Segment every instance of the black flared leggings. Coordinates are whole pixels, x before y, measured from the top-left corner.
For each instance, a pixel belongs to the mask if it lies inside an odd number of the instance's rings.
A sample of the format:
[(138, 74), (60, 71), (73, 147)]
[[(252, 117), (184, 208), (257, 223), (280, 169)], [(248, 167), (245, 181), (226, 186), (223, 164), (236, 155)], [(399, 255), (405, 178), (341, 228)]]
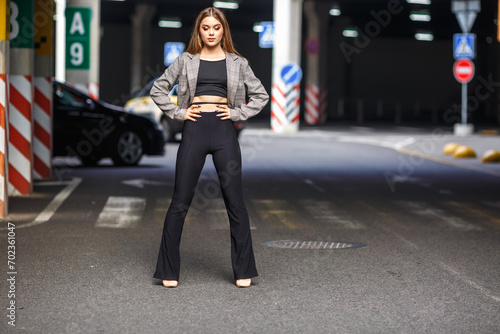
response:
[(198, 180), (208, 154), (212, 154), (230, 223), (231, 245), (231, 256), (233, 271), (235, 279), (251, 278), (257, 275), (251, 237), (248, 214), (243, 200), (241, 170), (241, 153), (233, 122), (229, 120), (222, 120), (218, 117), (216, 112), (203, 112), (196, 122), (185, 120), (182, 134), (182, 138), (177, 155), (174, 192), (170, 206), (166, 215), (156, 269), (153, 277), (164, 280), (178, 280), (180, 269), (180, 255), (179, 248), (184, 221), (193, 197)]

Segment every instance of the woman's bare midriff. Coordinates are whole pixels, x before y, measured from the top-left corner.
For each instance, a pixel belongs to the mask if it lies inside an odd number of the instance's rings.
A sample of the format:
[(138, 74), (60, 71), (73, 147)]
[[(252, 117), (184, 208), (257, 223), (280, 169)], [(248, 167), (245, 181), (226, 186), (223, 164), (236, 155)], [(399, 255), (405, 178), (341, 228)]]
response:
[[(219, 104), (228, 102), (228, 100), (229, 99), (217, 96), (201, 95), (203, 96), (197, 96), (193, 98), (192, 102), (193, 106), (200, 102), (203, 102), (203, 104), (199, 104), (200, 108), (196, 108), (196, 110), (203, 112), (214, 112), (218, 109), (217, 106)], [(211, 103), (206, 103), (209, 102)]]

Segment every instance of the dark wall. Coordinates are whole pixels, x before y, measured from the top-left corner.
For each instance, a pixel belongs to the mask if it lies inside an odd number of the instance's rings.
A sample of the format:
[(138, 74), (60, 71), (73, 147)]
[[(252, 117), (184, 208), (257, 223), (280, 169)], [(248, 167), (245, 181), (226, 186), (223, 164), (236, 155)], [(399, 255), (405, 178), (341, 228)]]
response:
[[(348, 62), (340, 49), (340, 42), (353, 43), (353, 39), (347, 39), (341, 36), (341, 25), (332, 25), (329, 32), (327, 50), (328, 64), (327, 68), (329, 91), (329, 119), (352, 119), (356, 117), (357, 100), (363, 100), (366, 115), (365, 119), (381, 119), (380, 115), (376, 113), (377, 101), (383, 101), (383, 119), (393, 119), (399, 102), (403, 121), (418, 119), (425, 122), (436, 121), (450, 122), (450, 111), (460, 103), (461, 85), (453, 78), (452, 69), (454, 61), (452, 51), (452, 36), (448, 39), (437, 39), (431, 42), (421, 42), (411, 38), (397, 38), (375, 37)], [(109, 24), (104, 26), (101, 44), (101, 76), (100, 95), (103, 100), (123, 105), (132, 95), (130, 84), (130, 71), (131, 29), (129, 24)], [(472, 110), (471, 119), (495, 119), (498, 114), (498, 105), (499, 87), (494, 86), (490, 95), (482, 94), (479, 99), (475, 91), (483, 86), (490, 76), (495, 84), (500, 81), (500, 69), (498, 65), (499, 47), (497, 41), (478, 39), (478, 58), (474, 61), (476, 65), (476, 76), (469, 85), (469, 98)], [(271, 94), (272, 49), (261, 49), (258, 45), (258, 34), (248, 30), (232, 30), (233, 38), (238, 51), (248, 59), (257, 77), (261, 79), (267, 91)], [(164, 43), (168, 41), (188, 43), (191, 31), (190, 27), (179, 29), (165, 29), (154, 27), (149, 37), (151, 50), (149, 64), (144, 70), (143, 85), (164, 71), (163, 61)], [(339, 97), (345, 100), (345, 112), (340, 117), (337, 109)], [(258, 117), (269, 118), (270, 103)], [(456, 113), (451, 121), (457, 122)]]
[[(106, 101), (122, 105), (131, 97), (135, 88), (130, 88), (131, 62), (130, 52), (131, 48), (131, 30), (129, 25), (104, 25), (101, 43), (101, 85), (100, 98)], [(252, 31), (238, 30), (232, 30), (233, 41), (238, 52), (248, 59), (256, 75), (262, 82), (270, 94), (271, 78), (271, 69), (272, 49), (261, 49), (258, 45), (258, 34)], [(154, 27), (151, 31), (151, 36), (145, 37), (150, 39), (151, 55), (148, 64), (144, 70), (143, 85), (163, 73), (165, 67), (163, 63), (164, 51), (164, 43), (169, 42), (184, 42), (187, 46), (191, 32), (191, 28), (169, 29)], [(269, 104), (259, 117), (269, 117), (270, 109)]]

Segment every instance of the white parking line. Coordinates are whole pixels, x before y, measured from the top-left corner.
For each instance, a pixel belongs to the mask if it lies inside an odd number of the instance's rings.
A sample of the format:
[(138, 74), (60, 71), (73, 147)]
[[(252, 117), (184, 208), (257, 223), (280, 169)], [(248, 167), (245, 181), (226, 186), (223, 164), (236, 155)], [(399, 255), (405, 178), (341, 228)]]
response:
[(448, 214), (444, 211), (433, 207), (429, 204), (424, 202), (412, 201), (396, 201), (397, 204), (402, 207), (407, 209), (410, 212), (427, 219), (433, 219), (445, 222), (448, 226), (461, 231), (482, 230), (482, 228), (478, 226), (471, 224), (467, 222), (461, 218), (453, 216)]
[(353, 221), (342, 216), (339, 208), (335, 206), (332, 202), (326, 201), (320, 201), (309, 199), (301, 200), (300, 203), (312, 217), (313, 219), (321, 221), (330, 224), (335, 225), (341, 228), (354, 229), (362, 229), (365, 227), (361, 224)]
[[(54, 214), (60, 206), (69, 196), (82, 180), (82, 178), (75, 178), (68, 183), (67, 182), (55, 183), (50, 183), (50, 185), (68, 184), (65, 188), (58, 193), (54, 198), (38, 216), (31, 222), (26, 224), (20, 225), (16, 225), (16, 228), (22, 228), (29, 227), (41, 224), (49, 220)], [(1, 227), (0, 230), (6, 230), (8, 227)], [(49, 185), (48, 181), (45, 185)]]
[(146, 198), (130, 197), (124, 197), (110, 196), (107, 201), (96, 222), (95, 227), (106, 228), (127, 228), (136, 226), (141, 219), (144, 210), (146, 206)]

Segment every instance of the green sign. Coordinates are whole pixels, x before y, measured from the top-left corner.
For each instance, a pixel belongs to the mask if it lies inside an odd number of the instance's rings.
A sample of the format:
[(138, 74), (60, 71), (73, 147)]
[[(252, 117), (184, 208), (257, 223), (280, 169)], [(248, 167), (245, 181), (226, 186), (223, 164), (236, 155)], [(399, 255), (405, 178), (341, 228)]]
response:
[(34, 4), (33, 0), (11, 0), (10, 6), (11, 6), (10, 24), (11, 28), (10, 35), (10, 48), (26, 48), (33, 49), (34, 43), (34, 26), (33, 22), (34, 14)]
[(88, 70), (90, 66), (90, 31), (91, 9), (87, 8), (67, 7), (66, 10), (66, 69), (71, 69)]

